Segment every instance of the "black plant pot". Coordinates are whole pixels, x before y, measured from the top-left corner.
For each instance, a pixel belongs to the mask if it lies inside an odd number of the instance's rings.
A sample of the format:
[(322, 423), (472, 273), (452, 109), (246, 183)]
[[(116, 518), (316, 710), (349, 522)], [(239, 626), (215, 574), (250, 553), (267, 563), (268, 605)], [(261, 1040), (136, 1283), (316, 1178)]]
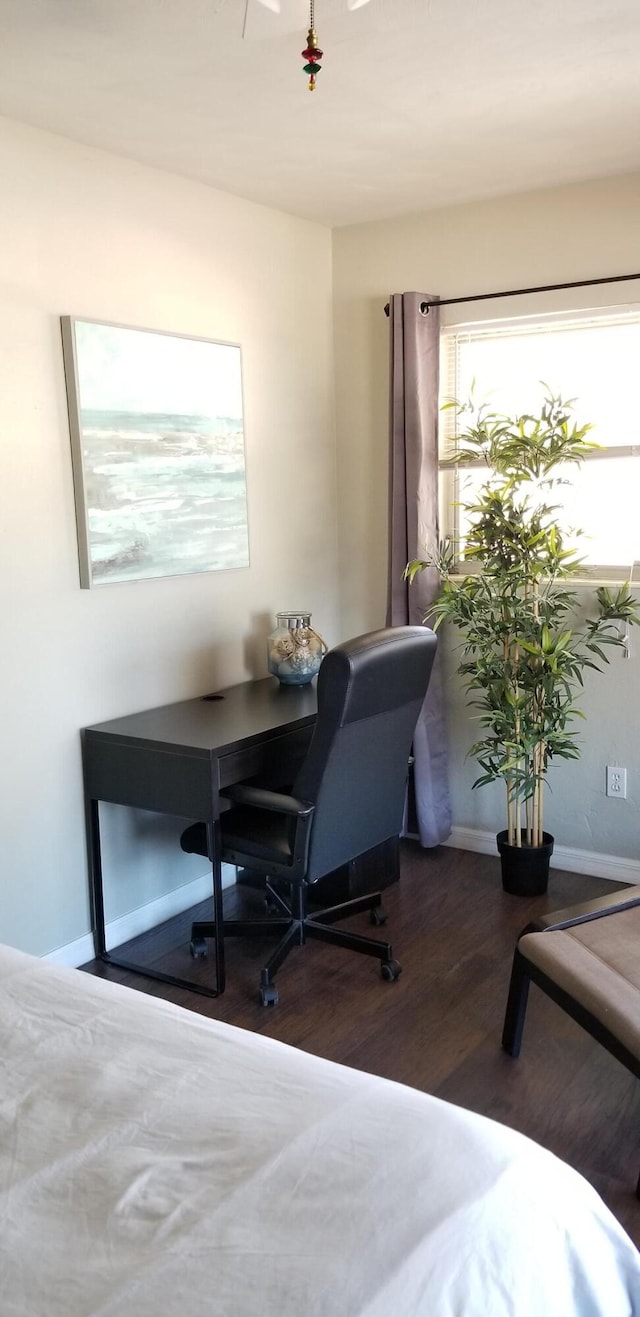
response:
[(533, 847), (524, 843), (519, 847), (508, 843), (508, 833), (505, 829), (497, 834), (497, 845), (501, 860), (503, 889), (508, 893), (523, 896), (541, 895), (547, 891), (550, 859), (554, 845), (554, 837), (550, 834), (543, 832), (543, 846)]

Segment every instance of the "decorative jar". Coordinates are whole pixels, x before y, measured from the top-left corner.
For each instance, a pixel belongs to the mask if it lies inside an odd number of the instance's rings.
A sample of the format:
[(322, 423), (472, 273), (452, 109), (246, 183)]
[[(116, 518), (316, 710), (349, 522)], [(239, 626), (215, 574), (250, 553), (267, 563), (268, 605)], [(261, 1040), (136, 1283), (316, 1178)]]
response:
[(268, 669), (283, 684), (307, 684), (317, 675), (327, 647), (323, 639), (311, 626), (311, 613), (303, 610), (276, 613), (276, 628), (267, 639)]

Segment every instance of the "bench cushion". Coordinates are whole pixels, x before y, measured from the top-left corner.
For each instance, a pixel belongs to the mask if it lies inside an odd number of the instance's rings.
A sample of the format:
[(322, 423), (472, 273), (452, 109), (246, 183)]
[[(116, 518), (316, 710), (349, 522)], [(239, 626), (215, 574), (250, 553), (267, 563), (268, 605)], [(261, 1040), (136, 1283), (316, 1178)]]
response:
[(564, 929), (525, 934), (518, 943), (521, 954), (600, 1021), (636, 1058), (640, 1060), (640, 905)]

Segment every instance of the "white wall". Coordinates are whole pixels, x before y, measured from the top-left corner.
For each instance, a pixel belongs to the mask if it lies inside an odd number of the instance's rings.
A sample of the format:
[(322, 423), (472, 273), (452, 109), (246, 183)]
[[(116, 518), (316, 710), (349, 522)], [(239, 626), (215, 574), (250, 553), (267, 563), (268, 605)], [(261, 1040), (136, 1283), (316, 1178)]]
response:
[[(386, 565), (388, 369), (388, 324), (382, 308), (391, 293), (413, 290), (450, 297), (628, 273), (640, 270), (640, 175), (422, 213), (403, 219), (344, 228), (334, 232), (334, 303), (342, 632), (352, 635), (383, 623), (385, 611)], [(583, 708), (588, 717), (582, 736), (583, 753), (579, 764), (560, 764), (551, 771), (546, 823), (561, 845), (606, 855), (637, 858), (640, 793), (640, 629), (632, 634), (633, 657), (627, 661), (615, 652), (609, 669), (587, 682)], [(502, 792), (499, 787), (470, 791), (477, 767), (464, 756), (475, 735), (464, 700), (453, 676), (455, 663), (444, 639), (453, 818), (456, 826), (494, 831), (504, 826)], [(523, 313), (560, 307), (566, 294), (522, 299), (506, 299), (443, 311), (449, 321)], [(575, 292), (575, 305), (588, 306), (640, 300), (640, 283)], [(628, 797), (625, 802), (604, 798), (604, 764), (619, 763), (628, 767)]]
[[(331, 234), (326, 229), (4, 120), (0, 124), (0, 442), (3, 459), (0, 522), (0, 772), (0, 939), (41, 955), (82, 937), (89, 927), (79, 728), (105, 719), (195, 695), (265, 672), (265, 639), (277, 609), (305, 605), (330, 643), (338, 639), (331, 303)], [(250, 568), (80, 591), (67, 414), (59, 323), (63, 313), (241, 343), (243, 358), (251, 563)], [(111, 877), (110, 919), (202, 873), (202, 862), (177, 850), (178, 823), (114, 808), (106, 811), (106, 861)], [(312, 313), (306, 283), (313, 269)]]
[[(305, 604), (330, 642), (383, 623), (385, 606), (387, 449), (387, 325), (382, 306), (391, 292), (414, 288), (450, 295), (624, 272), (639, 266), (640, 176), (337, 230), (333, 242), (333, 328), (331, 234), (323, 228), (7, 121), (0, 121), (0, 442), (3, 456), (0, 502), (0, 939), (41, 955), (85, 937), (89, 924), (79, 736), (81, 726), (265, 673), (264, 640), (276, 609)], [(249, 569), (80, 591), (69, 441), (59, 324), (63, 313), (240, 342), (243, 350), (251, 554)], [(605, 853), (635, 856), (640, 774), (636, 704), (640, 635), (629, 663), (614, 655), (612, 670), (588, 684), (583, 760), (555, 770), (548, 821), (561, 844)], [(110, 879), (110, 920), (200, 875), (201, 861), (179, 853), (177, 821), (112, 808), (106, 811), (105, 859)], [(471, 731), (466, 708), (450, 678), (449, 719), (454, 819), (461, 827), (501, 827), (501, 799), (491, 792), (470, 793), (474, 767), (463, 762)], [(628, 802), (604, 800), (604, 763), (624, 763), (628, 769)], [(340, 550), (337, 558), (332, 329), (336, 356)], [(304, 280), (314, 270), (312, 314)]]

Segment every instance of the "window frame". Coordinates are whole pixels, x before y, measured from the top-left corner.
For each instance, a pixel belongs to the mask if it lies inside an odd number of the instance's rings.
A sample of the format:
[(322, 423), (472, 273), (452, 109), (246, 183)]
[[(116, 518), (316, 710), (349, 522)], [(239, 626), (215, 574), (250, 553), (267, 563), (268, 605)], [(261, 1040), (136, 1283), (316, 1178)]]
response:
[[(442, 410), (444, 403), (459, 398), (460, 384), (459, 357), (456, 345), (460, 339), (510, 337), (524, 333), (548, 333), (566, 326), (586, 330), (607, 324), (614, 325), (632, 322), (640, 325), (640, 304), (629, 304), (622, 306), (596, 307), (548, 312), (442, 324), (440, 331), (440, 366), (438, 452), (438, 493), (441, 536), (457, 545), (459, 541), (460, 525), (459, 514), (461, 468), (450, 458), (461, 428), (455, 407)], [(636, 575), (640, 578), (640, 558), (624, 565), (584, 562), (574, 579), (578, 584), (582, 580), (590, 584), (629, 581)], [(606, 446), (585, 456), (584, 462), (625, 458), (640, 459), (640, 443)], [(478, 565), (471, 560), (455, 559), (454, 576), (470, 575), (478, 570)], [(481, 459), (464, 463), (464, 471), (488, 469)]]

